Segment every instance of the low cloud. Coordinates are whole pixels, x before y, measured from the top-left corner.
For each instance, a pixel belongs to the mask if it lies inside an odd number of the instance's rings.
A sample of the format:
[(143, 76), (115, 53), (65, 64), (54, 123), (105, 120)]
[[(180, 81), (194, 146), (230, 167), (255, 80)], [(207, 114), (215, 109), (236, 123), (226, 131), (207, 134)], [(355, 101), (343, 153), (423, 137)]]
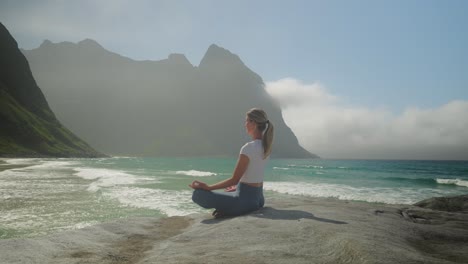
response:
[(340, 98), (329, 93), (324, 86), (318, 83), (310, 84), (304, 84), (297, 80), (289, 78), (266, 83), (266, 91), (279, 102), (282, 108), (285, 121), (295, 133), (301, 145), (312, 152), (326, 158), (351, 158), (364, 159), (368, 158), (383, 159), (468, 159), (468, 101), (455, 100), (433, 109), (407, 108), (402, 114), (397, 115), (385, 109), (375, 109), (345, 105), (344, 98)]

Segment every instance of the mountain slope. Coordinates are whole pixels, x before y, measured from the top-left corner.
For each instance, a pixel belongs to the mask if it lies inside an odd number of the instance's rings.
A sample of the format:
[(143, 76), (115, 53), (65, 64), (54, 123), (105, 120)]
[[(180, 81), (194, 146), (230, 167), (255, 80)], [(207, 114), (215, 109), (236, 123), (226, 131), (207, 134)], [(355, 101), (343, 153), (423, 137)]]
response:
[(47, 40), (37, 49), (23, 52), (28, 59), (37, 81), (44, 88), (44, 92), (57, 116), (69, 128), (96, 148), (104, 152), (119, 155), (152, 156), (230, 156), (237, 155), (240, 148), (248, 139), (243, 126), (246, 111), (254, 107), (260, 107), (266, 110), (275, 126), (275, 138), (273, 156), (294, 158), (317, 157), (300, 147), (295, 136), (283, 121), (280, 108), (265, 91), (263, 80), (243, 63), (238, 56), (216, 45), (211, 45), (198, 67), (194, 66), (181, 54), (171, 54), (167, 59), (159, 61), (135, 61), (108, 51), (93, 40), (85, 40), (78, 43), (63, 42), (55, 44)]
[(21, 156), (85, 157), (92, 157), (101, 155), (61, 125), (51, 110), (45, 98), (34, 79), (26, 59), (19, 49), (16, 42), (5, 27), (0, 22), (0, 156), (16, 157)]

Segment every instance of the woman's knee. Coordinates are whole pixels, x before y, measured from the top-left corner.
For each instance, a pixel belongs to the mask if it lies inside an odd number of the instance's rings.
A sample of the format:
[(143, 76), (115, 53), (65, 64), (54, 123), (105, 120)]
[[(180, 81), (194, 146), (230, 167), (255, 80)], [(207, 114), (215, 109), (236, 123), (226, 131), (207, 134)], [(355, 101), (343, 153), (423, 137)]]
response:
[(192, 197), (192, 201), (196, 203), (200, 200), (203, 194), (203, 190), (199, 189), (195, 189), (193, 192)]
[(209, 191), (204, 190), (200, 189), (195, 189), (192, 195), (192, 201), (197, 204), (203, 207), (207, 207), (209, 205), (207, 204)]

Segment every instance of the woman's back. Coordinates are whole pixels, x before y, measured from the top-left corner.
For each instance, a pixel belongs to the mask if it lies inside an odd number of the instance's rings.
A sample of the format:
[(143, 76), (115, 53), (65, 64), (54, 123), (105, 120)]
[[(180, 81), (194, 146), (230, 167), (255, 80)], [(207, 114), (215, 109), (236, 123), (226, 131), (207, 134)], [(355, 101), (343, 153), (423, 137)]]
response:
[(246, 155), (249, 159), (249, 164), (244, 174), (240, 180), (240, 182), (247, 183), (262, 183), (264, 179), (264, 171), (265, 165), (268, 159), (269, 158), (264, 158), (264, 151), (263, 146), (261, 140), (257, 139), (246, 144), (241, 148), (240, 154)]

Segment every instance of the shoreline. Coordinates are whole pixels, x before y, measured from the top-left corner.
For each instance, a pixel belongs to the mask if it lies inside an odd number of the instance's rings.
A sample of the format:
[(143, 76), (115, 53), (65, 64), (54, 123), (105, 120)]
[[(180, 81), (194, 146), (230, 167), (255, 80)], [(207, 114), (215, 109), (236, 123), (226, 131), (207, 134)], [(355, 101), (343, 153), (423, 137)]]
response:
[[(5, 263), (218, 263), (315, 263), (457, 263), (468, 261), (468, 195), (458, 197), (461, 201), (461, 207), (451, 212), (433, 210), (426, 202), (426, 208), (410, 205), (392, 205), (340, 200), (333, 198), (315, 198), (303, 196), (281, 195), (267, 199), (265, 207), (250, 214), (233, 218), (213, 219), (208, 212), (199, 214), (159, 218), (129, 218), (96, 225), (77, 230), (64, 231), (49, 235), (32, 238), (0, 240), (0, 254)], [(447, 204), (453, 203), (453, 198), (447, 198)]]
[(6, 158), (0, 158), (0, 172), (7, 170), (13, 169), (27, 167), (31, 165), (25, 164), (12, 164), (5, 161)]

